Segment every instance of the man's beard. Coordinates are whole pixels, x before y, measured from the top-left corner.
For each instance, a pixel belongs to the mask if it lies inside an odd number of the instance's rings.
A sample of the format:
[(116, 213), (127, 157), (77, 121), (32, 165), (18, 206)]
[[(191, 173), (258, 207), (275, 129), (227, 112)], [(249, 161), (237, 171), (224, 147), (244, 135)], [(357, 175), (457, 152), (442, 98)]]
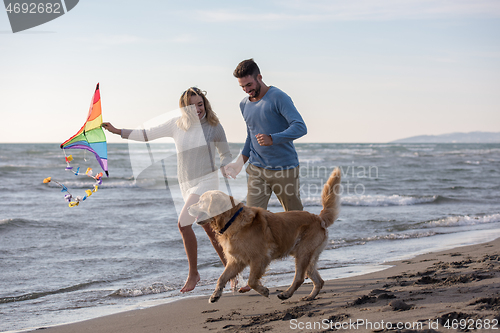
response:
[(255, 93), (253, 97), (252, 95), (253, 98), (258, 98), (259, 94), (260, 96), (261, 86), (259, 82), (256, 82), (256, 88), (254, 90)]

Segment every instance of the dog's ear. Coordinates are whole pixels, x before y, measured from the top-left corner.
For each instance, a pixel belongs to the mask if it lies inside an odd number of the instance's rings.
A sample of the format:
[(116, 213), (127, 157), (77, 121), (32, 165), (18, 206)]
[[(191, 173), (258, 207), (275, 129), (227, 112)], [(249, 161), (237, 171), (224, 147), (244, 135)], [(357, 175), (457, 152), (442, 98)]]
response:
[(211, 191), (209, 197), (210, 199), (207, 211), (208, 215), (213, 217), (224, 213), (230, 211), (234, 207), (232, 203), (234, 201), (231, 197), (224, 193), (220, 191)]
[(217, 207), (219, 199), (219, 194), (218, 192), (214, 192), (209, 196), (209, 200), (207, 208), (207, 214), (208, 214), (214, 217), (215, 216), (219, 214), (215, 213), (218, 209)]
[(213, 230), (214, 231), (218, 233), (224, 228), (225, 222), (224, 218), (223, 218), (222, 214), (211, 218), (211, 226)]
[(210, 226), (213, 231), (218, 232), (219, 229), (218, 228), (217, 221), (215, 217), (213, 217), (208, 219)]
[(208, 205), (206, 207), (206, 211), (208, 215), (210, 211), (213, 203), (214, 198), (213, 200), (213, 197), (215, 196), (211, 195), (209, 196), (208, 197)]

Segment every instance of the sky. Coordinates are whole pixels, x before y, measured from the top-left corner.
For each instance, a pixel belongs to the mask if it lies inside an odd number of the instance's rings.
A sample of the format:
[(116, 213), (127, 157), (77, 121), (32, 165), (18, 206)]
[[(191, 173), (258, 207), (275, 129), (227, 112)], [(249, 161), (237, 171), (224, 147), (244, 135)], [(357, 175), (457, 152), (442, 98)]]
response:
[[(23, 32), (12, 33), (6, 11), (0, 10), (0, 104), (1, 120), (0, 143), (35, 142), (63, 142), (78, 131), (85, 121), (95, 85), (100, 83), (103, 118), (119, 128), (133, 128), (178, 108), (178, 100), (183, 91), (194, 85), (205, 90), (214, 110), (218, 114), (229, 142), (245, 142), (246, 128), (238, 104), (246, 96), (231, 73), (240, 61), (253, 57), (260, 67), (264, 82), (285, 91), (292, 99), (307, 125), (309, 133), (295, 142), (373, 143), (386, 142), (416, 135), (436, 135), (453, 132), (500, 131), (500, 2), (496, 0), (406, 0), (357, 0), (345, 1), (331, 0), (201, 1), (172, 1), (82, 0), (69, 12), (54, 20)], [(126, 142), (117, 136), (107, 132), (108, 142)]]

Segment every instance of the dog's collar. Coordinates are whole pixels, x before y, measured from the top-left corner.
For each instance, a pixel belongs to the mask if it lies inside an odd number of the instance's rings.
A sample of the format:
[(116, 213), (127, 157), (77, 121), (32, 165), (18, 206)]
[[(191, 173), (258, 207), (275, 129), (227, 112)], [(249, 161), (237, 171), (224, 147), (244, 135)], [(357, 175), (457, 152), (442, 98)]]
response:
[(226, 224), (219, 232), (220, 235), (222, 235), (230, 226), (238, 216), (241, 212), (243, 209), (243, 205), (232, 217)]

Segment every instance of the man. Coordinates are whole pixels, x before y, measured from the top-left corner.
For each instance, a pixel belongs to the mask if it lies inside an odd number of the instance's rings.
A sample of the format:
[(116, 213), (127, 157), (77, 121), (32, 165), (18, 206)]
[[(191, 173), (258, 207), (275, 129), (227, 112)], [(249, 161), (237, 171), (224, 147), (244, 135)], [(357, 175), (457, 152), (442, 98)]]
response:
[(247, 126), (247, 138), (241, 154), (236, 162), (228, 164), (225, 168), (226, 173), (233, 178), (240, 172), (244, 164), (249, 161), (247, 169), (248, 179), (247, 205), (266, 209), (273, 191), (286, 211), (295, 210), (304, 210), (300, 199), (299, 174), (299, 162), (297, 153), (292, 141), (299, 138), (307, 133), (307, 128), (302, 118), (288, 95), (274, 86), (267, 86), (262, 80), (259, 68), (252, 58), (243, 61), (238, 65), (233, 74), (237, 79), (239, 84), (248, 95), (240, 102), (240, 108)]

